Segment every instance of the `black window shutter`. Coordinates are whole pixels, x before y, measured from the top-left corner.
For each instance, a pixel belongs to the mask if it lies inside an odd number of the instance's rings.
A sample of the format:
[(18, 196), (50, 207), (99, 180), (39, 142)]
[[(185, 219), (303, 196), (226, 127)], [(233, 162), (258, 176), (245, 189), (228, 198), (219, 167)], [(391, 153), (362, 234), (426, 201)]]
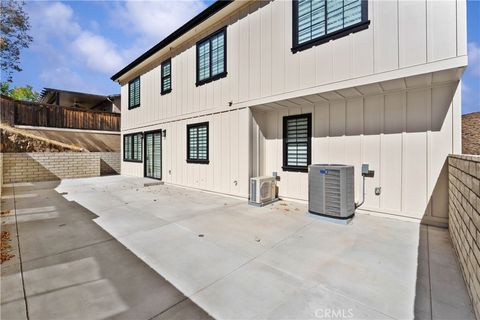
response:
[(311, 137), (312, 133), (311, 122), (311, 114), (303, 114), (292, 116), (284, 117), (283, 124), (283, 169), (286, 171), (308, 171), (308, 165), (311, 164)]

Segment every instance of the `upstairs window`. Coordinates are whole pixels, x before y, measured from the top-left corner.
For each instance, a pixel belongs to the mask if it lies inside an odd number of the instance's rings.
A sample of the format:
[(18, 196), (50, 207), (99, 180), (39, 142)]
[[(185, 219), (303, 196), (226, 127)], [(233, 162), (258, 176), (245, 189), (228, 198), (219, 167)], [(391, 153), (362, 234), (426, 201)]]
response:
[(369, 23), (368, 18), (368, 11), (367, 0), (293, 0), (293, 46), (292, 51), (295, 52), (309, 48), (315, 45), (327, 42), (332, 39), (334, 39), (368, 28)]
[(197, 43), (197, 57), (196, 62), (197, 70), (197, 86), (209, 82), (226, 76), (226, 29), (224, 28)]
[(312, 130), (311, 125), (311, 114), (304, 114), (300, 115), (290, 116), (283, 118), (283, 170), (288, 171), (308, 171), (308, 165), (311, 164), (311, 134)]
[(171, 59), (170, 59), (166, 61), (164, 61), (161, 65), (161, 94), (163, 95), (168, 93), (172, 91), (171, 84)]
[(193, 124), (187, 125), (187, 162), (192, 163), (202, 163), (209, 164), (208, 155), (209, 148), (208, 146), (208, 142), (209, 138), (208, 133), (209, 126), (207, 121), (203, 123)]
[(128, 134), (124, 135), (124, 142), (123, 155), (124, 161), (139, 162), (143, 161), (142, 160), (142, 133), (137, 133), (133, 134)]
[(129, 92), (128, 107), (128, 109), (132, 109), (140, 106), (140, 77), (138, 77), (133, 80), (129, 82), (128, 88)]

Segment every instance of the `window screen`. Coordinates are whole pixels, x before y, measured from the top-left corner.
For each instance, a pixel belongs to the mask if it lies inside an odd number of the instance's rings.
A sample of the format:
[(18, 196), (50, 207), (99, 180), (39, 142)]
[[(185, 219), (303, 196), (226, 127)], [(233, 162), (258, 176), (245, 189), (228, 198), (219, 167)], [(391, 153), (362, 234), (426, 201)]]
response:
[(226, 36), (225, 29), (222, 30), (197, 43), (197, 85), (213, 80), (226, 75)]
[(223, 31), (211, 37), (211, 77), (215, 76), (224, 72), (224, 55), (225, 51), (224, 38), (225, 35)]
[(161, 94), (165, 94), (171, 92), (171, 61), (170, 59), (162, 63), (161, 68)]
[(304, 114), (287, 117), (284, 117), (283, 126), (283, 166), (284, 170), (306, 171), (311, 161), (311, 114)]
[(132, 134), (124, 135), (124, 160), (129, 161), (134, 161), (141, 162), (142, 160), (142, 134), (140, 133), (134, 133), (136, 134)]
[(140, 77), (138, 77), (130, 82), (129, 83), (129, 101), (128, 108), (131, 109), (140, 106)]
[(187, 162), (208, 163), (208, 122), (205, 123), (193, 124), (187, 126)]
[(210, 76), (210, 41), (205, 41), (205, 42), (198, 45), (198, 80), (201, 81), (209, 78)]
[[(353, 27), (368, 26), (367, 0), (293, 0), (294, 41), (293, 46), (298, 46), (324, 39), (328, 40), (332, 34), (332, 36), (344, 30), (354, 32)], [(362, 24), (364, 21), (366, 25)]]

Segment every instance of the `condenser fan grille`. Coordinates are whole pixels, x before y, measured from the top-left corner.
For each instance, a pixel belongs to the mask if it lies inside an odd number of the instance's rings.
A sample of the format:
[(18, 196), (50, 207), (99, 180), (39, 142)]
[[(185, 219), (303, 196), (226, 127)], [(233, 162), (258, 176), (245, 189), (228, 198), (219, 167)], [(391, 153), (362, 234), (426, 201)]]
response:
[(309, 166), (309, 212), (322, 215), (345, 219), (352, 217), (355, 211), (354, 200), (354, 167), (350, 165), (330, 164), (314, 164)]
[(270, 181), (266, 181), (261, 183), (260, 192), (260, 196), (262, 201), (271, 197), (271, 190), (272, 186)]
[(340, 215), (341, 208), (340, 183), (340, 172), (337, 170), (329, 170), (329, 173), (325, 177), (325, 208), (327, 214), (335, 216)]

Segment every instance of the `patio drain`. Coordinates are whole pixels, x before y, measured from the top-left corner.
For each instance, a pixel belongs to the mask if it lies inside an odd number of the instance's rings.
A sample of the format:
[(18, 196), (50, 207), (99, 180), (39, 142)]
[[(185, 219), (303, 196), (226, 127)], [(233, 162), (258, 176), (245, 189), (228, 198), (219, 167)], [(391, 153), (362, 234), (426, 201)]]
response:
[(204, 237), (204, 234), (198, 234), (198, 237)]

